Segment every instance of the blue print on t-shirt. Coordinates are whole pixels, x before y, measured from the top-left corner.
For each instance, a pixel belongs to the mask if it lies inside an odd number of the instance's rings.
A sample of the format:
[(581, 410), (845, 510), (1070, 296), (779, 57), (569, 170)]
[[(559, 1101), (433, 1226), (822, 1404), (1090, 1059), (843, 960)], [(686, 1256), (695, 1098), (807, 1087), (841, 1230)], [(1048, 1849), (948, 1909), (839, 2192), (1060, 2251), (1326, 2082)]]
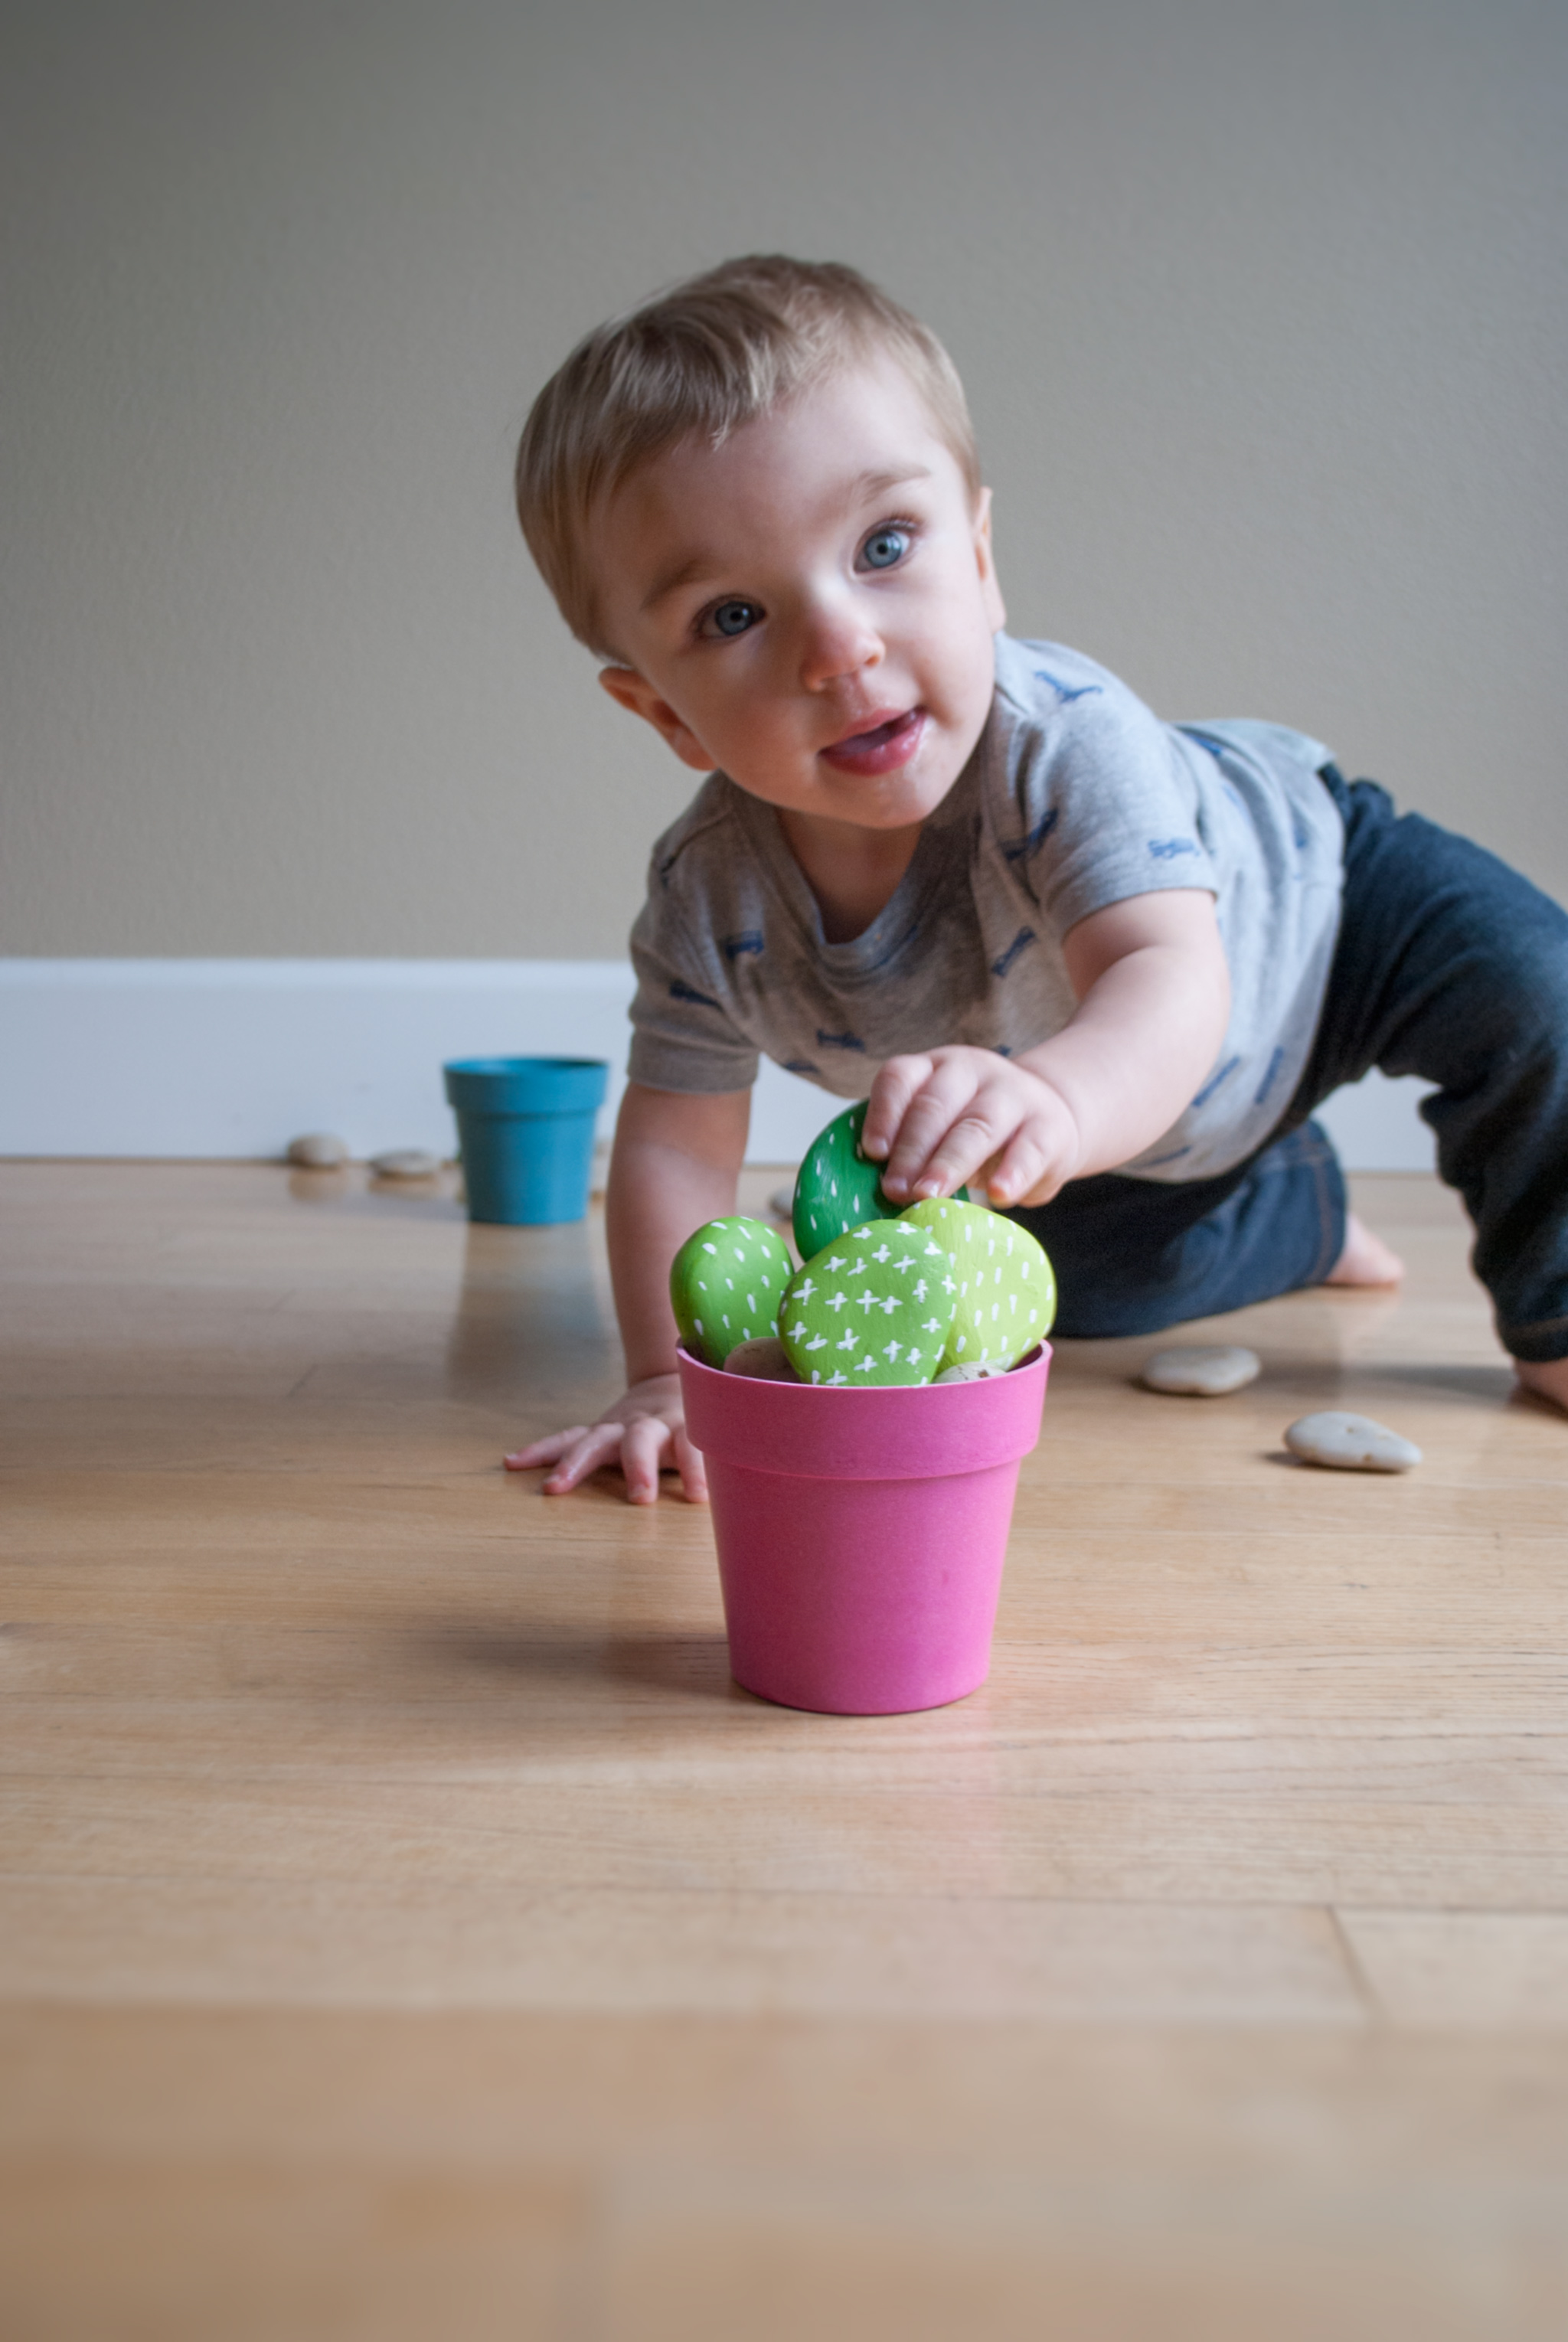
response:
[(1276, 1046), (1271, 1055), (1262, 1084), (1255, 1094), (1253, 1103), (1260, 1106), (1264, 1103), (1286, 1055), (1283, 1046)]
[(1191, 1153), (1192, 1149), (1190, 1145), (1176, 1149), (1159, 1157), (1151, 1159), (1144, 1168), (1151, 1169), (1163, 1166), (1178, 1160)]
[(671, 983), (669, 989), (671, 997), (690, 1003), (717, 1008), (720, 1003), (678, 978)]
[(1193, 1109), (1201, 1107), (1238, 1066), (1242, 1061), (1239, 1056), (1234, 1056), (1215, 1073), (1193, 1098), (1191, 1103)]
[(1094, 684), (1076, 686), (1069, 686), (1044, 669), (1037, 668), (1034, 671), (1035, 678), (1049, 685), (1066, 704), (1084, 696), (1098, 695), (1103, 692), (1103, 686)]
[(1032, 857), (1056, 825), (1059, 808), (1052, 807), (1047, 810), (1026, 837), (1015, 844), (1003, 846), (1004, 859), (1010, 864)]
[(1180, 837), (1162, 840), (1150, 840), (1147, 845), (1151, 855), (1156, 858), (1169, 860), (1188, 855), (1196, 855), (1201, 851), (1195, 841)]
[(1020, 930), (1010, 946), (992, 965), (992, 973), (999, 978), (1004, 977), (1023, 952), (1037, 939), (1034, 929), (1026, 926)]
[(751, 930), (723, 938), (722, 946), (727, 959), (732, 963), (744, 955), (761, 955), (765, 947), (762, 931)]
[(798, 1075), (815, 1077), (819, 1075), (819, 1069), (813, 1061), (799, 1059), (784, 1060), (783, 1069)]
[(816, 1036), (818, 1046), (864, 1053), (866, 1045), (860, 1037), (850, 1032), (836, 1035), (819, 1028)]

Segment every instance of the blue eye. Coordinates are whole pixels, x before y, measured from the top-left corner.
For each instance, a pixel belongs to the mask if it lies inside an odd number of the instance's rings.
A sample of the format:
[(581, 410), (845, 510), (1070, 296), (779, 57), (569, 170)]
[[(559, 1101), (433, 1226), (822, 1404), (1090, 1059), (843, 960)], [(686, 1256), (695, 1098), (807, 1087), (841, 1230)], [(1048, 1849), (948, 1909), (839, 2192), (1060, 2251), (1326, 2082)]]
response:
[(744, 633), (756, 624), (762, 615), (759, 606), (746, 600), (734, 598), (718, 603), (707, 615), (704, 628), (725, 638), (733, 638)]
[(909, 532), (900, 527), (888, 525), (878, 529), (865, 541), (861, 556), (863, 565), (874, 570), (889, 568), (898, 564), (908, 552), (911, 541)]

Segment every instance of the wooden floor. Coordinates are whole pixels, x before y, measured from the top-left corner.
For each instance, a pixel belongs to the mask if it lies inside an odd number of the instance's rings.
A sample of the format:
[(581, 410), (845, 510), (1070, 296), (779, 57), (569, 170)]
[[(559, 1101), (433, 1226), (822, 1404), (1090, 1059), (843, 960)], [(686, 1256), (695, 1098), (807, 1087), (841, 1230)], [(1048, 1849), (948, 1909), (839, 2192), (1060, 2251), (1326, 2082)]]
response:
[[(5, 2342), (1489, 2342), (1568, 2335), (1568, 1422), (1512, 1396), (1449, 1197), (1422, 1179), (1363, 1181), (1361, 1207), (1412, 1261), (1406, 1295), (1304, 1294), (1223, 1323), (1263, 1356), (1263, 1381), (1223, 1403), (1161, 1400), (1130, 1386), (1147, 1342), (1064, 1346), (1021, 1492), (990, 1686), (946, 1712), (870, 1721), (772, 1709), (730, 1686), (707, 1516), (674, 1500), (633, 1512), (606, 1480), (562, 1503), (498, 1469), (503, 1446), (593, 1410), (615, 1362), (599, 1229), (468, 1230), (450, 1196), (264, 1166), (10, 1165), (0, 1169), (5, 1475), (0, 1947), (0, 2331)], [(1408, 1479), (1312, 1473), (1281, 1450), (1287, 1421), (1329, 1403), (1373, 1412), (1428, 1451)]]

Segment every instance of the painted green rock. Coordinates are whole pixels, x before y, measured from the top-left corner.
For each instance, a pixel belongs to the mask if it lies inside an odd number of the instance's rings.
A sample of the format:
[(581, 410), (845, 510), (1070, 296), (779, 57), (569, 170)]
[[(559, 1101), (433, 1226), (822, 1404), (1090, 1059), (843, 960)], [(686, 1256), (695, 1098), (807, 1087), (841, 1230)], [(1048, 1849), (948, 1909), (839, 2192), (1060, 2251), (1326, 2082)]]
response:
[(781, 1237), (767, 1225), (744, 1216), (725, 1216), (704, 1224), (683, 1245), (671, 1266), (671, 1298), (683, 1345), (690, 1354), (714, 1367), (722, 1367), (730, 1351), (744, 1340), (774, 1332), (779, 1302), (793, 1273), (793, 1261)]
[(941, 1362), (952, 1323), (956, 1289), (949, 1255), (926, 1229), (897, 1220), (874, 1220), (855, 1228), (810, 1258), (791, 1280), (779, 1311), (779, 1332), (791, 1362), (804, 1382), (843, 1387), (929, 1383)]
[(861, 1155), (860, 1141), (868, 1103), (862, 1100), (831, 1121), (812, 1144), (797, 1175), (793, 1205), (793, 1231), (803, 1262), (842, 1236), (882, 1214), (895, 1215), (900, 1207), (883, 1193), (878, 1165)]
[(1049, 1259), (1036, 1239), (1016, 1223), (1002, 1216), (954, 1198), (922, 1201), (901, 1216), (901, 1222), (925, 1227), (953, 1257), (954, 1286), (953, 1324), (940, 1367), (967, 1365), (1012, 1366), (1048, 1333), (1056, 1309), (1055, 1280)]

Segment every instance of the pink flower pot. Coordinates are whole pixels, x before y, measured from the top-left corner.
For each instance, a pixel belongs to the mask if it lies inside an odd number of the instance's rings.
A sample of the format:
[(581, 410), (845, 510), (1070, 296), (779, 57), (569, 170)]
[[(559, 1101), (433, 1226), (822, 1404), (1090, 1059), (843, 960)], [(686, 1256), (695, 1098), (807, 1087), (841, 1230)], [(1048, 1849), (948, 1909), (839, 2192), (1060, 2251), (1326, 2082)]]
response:
[(678, 1354), (688, 1432), (706, 1461), (733, 1675), (742, 1686), (774, 1702), (813, 1711), (869, 1715), (920, 1710), (957, 1700), (984, 1681), (1019, 1466), (1038, 1438), (1051, 1352), (1044, 1344), (1012, 1374), (970, 1384), (835, 1390), (727, 1375)]

